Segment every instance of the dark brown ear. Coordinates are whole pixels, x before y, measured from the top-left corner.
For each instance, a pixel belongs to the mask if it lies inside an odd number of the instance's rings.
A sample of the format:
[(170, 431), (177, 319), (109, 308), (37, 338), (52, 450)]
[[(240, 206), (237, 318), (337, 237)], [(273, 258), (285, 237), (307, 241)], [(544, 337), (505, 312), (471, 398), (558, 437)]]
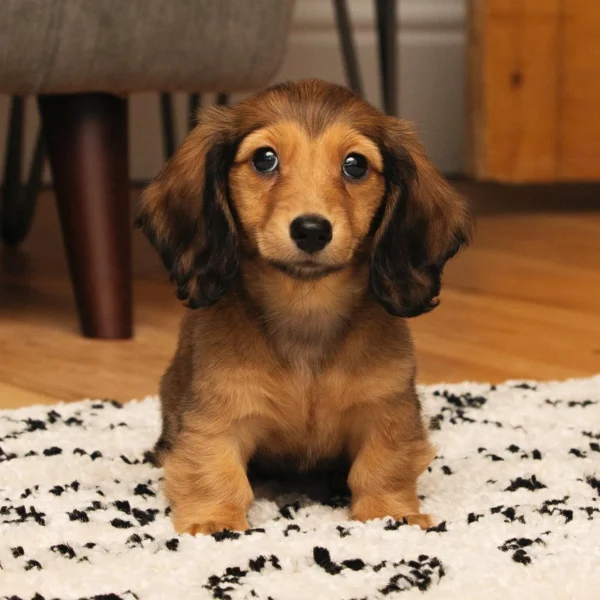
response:
[(390, 314), (402, 317), (413, 317), (430, 311), (438, 305), (442, 273), (446, 261), (456, 254), (461, 247), (469, 241), (471, 233), (471, 220), (466, 203), (436, 170), (428, 160), (414, 134), (405, 123), (387, 116), (380, 148), (383, 156), (386, 191), (374, 234), (374, 242), (371, 258), (370, 280), (371, 290)]
[(238, 270), (239, 259), (238, 238), (235, 221), (229, 200), (228, 174), (235, 157), (236, 145), (231, 108), (211, 107), (200, 113), (198, 126), (190, 133), (181, 147), (154, 180), (141, 195), (136, 223), (144, 232), (157, 250), (177, 287), (179, 299), (188, 299), (188, 306), (194, 308), (213, 304), (227, 291)]

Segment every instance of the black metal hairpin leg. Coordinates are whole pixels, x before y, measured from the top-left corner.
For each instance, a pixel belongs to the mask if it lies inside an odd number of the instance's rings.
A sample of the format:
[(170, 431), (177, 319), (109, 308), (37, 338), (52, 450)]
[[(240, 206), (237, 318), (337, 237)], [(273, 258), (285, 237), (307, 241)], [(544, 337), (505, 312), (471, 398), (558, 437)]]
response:
[(161, 93), (160, 96), (161, 122), (163, 138), (163, 151), (165, 160), (169, 160), (175, 151), (175, 132), (172, 97), (170, 93)]
[(201, 104), (201, 95), (196, 93), (189, 95), (188, 104), (188, 131), (194, 128), (196, 124), (196, 115), (199, 108)]
[(348, 8), (345, 0), (333, 0), (339, 41), (343, 59), (346, 78), (349, 86), (358, 95), (363, 96), (363, 89), (354, 41)]
[(396, 0), (375, 0), (375, 9), (376, 7), (380, 68), (383, 106), (386, 112), (391, 115), (396, 115), (399, 109), (398, 104), (398, 81), (397, 58), (396, 23), (397, 14)]
[(23, 241), (30, 230), (38, 194), (41, 184), (45, 154), (45, 146), (41, 130), (38, 135), (28, 178), (23, 186), (21, 179), (25, 114), (25, 107), (24, 98), (15, 96), (11, 98), (10, 117), (7, 140), (3, 190), (0, 199), (0, 236), (5, 243), (11, 245), (17, 245)]
[[(161, 119), (163, 134), (163, 144), (165, 159), (169, 159), (175, 151), (175, 143), (173, 107), (171, 94), (163, 93), (161, 96)], [(196, 124), (196, 114), (202, 102), (202, 95), (197, 93), (191, 93), (188, 98), (188, 130), (192, 130)], [(230, 97), (226, 94), (218, 93), (216, 103), (220, 105), (227, 105)]]

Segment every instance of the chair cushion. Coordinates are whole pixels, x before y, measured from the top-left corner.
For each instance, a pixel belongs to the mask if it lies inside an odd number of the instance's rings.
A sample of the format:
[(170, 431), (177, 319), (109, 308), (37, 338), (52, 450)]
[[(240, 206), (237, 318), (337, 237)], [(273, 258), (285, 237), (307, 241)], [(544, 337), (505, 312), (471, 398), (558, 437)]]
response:
[(0, 92), (12, 94), (65, 93), (91, 91), (125, 93), (148, 90), (173, 91), (243, 91), (262, 87), (278, 68), (283, 58), (294, 0), (0, 0)]

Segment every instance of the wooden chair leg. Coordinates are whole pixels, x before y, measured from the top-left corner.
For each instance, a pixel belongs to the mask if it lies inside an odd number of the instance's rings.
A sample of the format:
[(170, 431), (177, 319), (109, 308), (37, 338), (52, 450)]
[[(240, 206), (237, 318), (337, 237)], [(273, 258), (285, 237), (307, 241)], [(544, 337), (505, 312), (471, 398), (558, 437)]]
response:
[(127, 120), (127, 100), (104, 94), (88, 94), (40, 96), (39, 103), (43, 126), (58, 204), (64, 240), (82, 328), (84, 336), (103, 338), (129, 338), (132, 334), (131, 258), (130, 246), (131, 228), (129, 211)]

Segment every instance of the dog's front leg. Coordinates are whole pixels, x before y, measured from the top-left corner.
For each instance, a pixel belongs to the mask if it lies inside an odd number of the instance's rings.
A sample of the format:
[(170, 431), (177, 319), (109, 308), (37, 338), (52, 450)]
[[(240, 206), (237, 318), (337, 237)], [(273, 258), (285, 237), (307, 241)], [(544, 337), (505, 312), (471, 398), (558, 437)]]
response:
[(205, 435), (194, 432), (181, 432), (173, 449), (164, 457), (165, 492), (171, 504), (174, 527), (178, 533), (207, 534), (227, 529), (232, 530), (245, 530), (249, 527), (246, 516), (248, 508), (253, 499), (253, 493), (246, 474), (247, 453), (233, 434)]
[(352, 518), (363, 521), (390, 516), (398, 520), (406, 519), (409, 524), (416, 524), (423, 528), (429, 528), (432, 524), (431, 516), (420, 513), (420, 503), (417, 493), (417, 479), (434, 457), (435, 453), (420, 425), (411, 427), (402, 426), (402, 420), (398, 421), (370, 422), (365, 418), (359, 441), (355, 442), (354, 460), (349, 474), (348, 483), (352, 493), (351, 514)]

